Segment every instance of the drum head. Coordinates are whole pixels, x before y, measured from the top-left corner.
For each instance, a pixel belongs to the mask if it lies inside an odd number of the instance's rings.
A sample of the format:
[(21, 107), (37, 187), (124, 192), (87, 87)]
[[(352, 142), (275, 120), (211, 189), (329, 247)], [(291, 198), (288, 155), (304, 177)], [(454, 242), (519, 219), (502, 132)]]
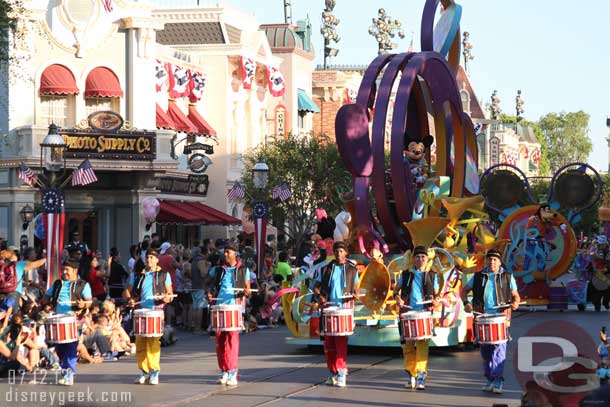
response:
[(572, 208), (582, 207), (586, 206), (595, 194), (595, 184), (592, 178), (587, 174), (578, 170), (574, 169), (562, 173), (555, 182), (554, 189), (555, 196), (561, 207)]
[(515, 172), (508, 170), (496, 170), (484, 178), (481, 188), (481, 193), (485, 198), (487, 203), (496, 208), (501, 209), (509, 208), (515, 206), (519, 201), (521, 196), (525, 190), (525, 185), (522, 179)]

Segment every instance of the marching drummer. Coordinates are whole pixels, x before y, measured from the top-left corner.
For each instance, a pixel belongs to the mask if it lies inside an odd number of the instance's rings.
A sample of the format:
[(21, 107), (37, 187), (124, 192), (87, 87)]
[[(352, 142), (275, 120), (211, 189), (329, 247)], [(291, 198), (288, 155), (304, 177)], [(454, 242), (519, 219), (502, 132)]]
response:
[[(519, 306), (520, 298), (514, 276), (502, 267), (502, 253), (496, 249), (490, 249), (486, 255), (486, 268), (472, 277), (463, 287), (461, 296), (464, 303), (464, 310), (472, 313), (473, 307), (476, 312), (488, 314), (510, 313), (510, 309), (517, 310)], [(506, 356), (507, 342), (496, 344), (480, 344), (480, 351), (484, 364), (484, 372), (487, 382), (482, 390), (500, 394), (503, 390), (503, 372)], [(468, 294), (471, 290), (473, 294), (472, 305), (468, 300)]]
[[(165, 304), (170, 303), (173, 299), (173, 294), (170, 274), (162, 270), (158, 265), (159, 260), (157, 251), (153, 249), (149, 249), (146, 254), (146, 268), (140, 273), (131, 275), (128, 285), (125, 289), (124, 294), (124, 298), (128, 301), (128, 305), (132, 307), (139, 301), (140, 308), (147, 309), (155, 309), (155, 305)], [(134, 382), (138, 384), (144, 384), (147, 382), (152, 385), (157, 385), (159, 381), (161, 347), (160, 346), (160, 337), (150, 337), (136, 336), (136, 358), (141, 374)]]
[[(345, 242), (335, 242), (333, 248), (335, 259), (322, 269), (314, 288), (314, 293), (322, 309), (329, 305), (336, 305), (348, 307), (352, 304), (357, 294), (355, 289), (360, 281), (356, 267), (347, 260), (348, 251)], [(324, 340), (324, 349), (326, 361), (331, 374), (326, 381), (327, 385), (346, 387), (346, 377), (348, 373), (347, 362), (347, 356), (348, 336), (333, 336), (325, 335)]]
[[(394, 297), (401, 312), (412, 311), (420, 312), (430, 310), (438, 304), (438, 298), (439, 284), (437, 274), (427, 267), (429, 259), (428, 250), (423, 246), (416, 246), (413, 251), (413, 259), (414, 265), (409, 269), (403, 270), (394, 287)], [(404, 387), (421, 390), (425, 390), (425, 381), (427, 377), (427, 369), (430, 339), (422, 339), (420, 340), (404, 340), (402, 346), (405, 370), (407, 374), (407, 382)]]
[[(230, 304), (236, 304), (236, 297), (241, 298), (250, 296), (250, 271), (237, 257), (238, 247), (233, 243), (229, 243), (224, 249), (225, 264), (221, 267), (216, 267), (209, 272), (208, 276), (210, 283), (210, 291), (207, 296), (210, 302), (214, 301), (212, 297), (216, 298), (215, 305)], [(233, 331), (216, 332), (216, 348), (218, 363), (221, 373), (218, 383), (223, 385), (236, 386), (238, 382), (239, 330), (231, 330)]]
[[(42, 301), (43, 305), (50, 303), (55, 310), (56, 314), (66, 314), (71, 315), (80, 310), (90, 307), (92, 302), (92, 292), (89, 283), (83, 280), (78, 279), (78, 263), (74, 260), (70, 259), (63, 263), (61, 279), (56, 280), (50, 288), (46, 291)], [(59, 384), (70, 386), (74, 384), (74, 377), (76, 373), (78, 338), (76, 336), (75, 341), (68, 343), (61, 343), (55, 344), (55, 349), (60, 361), (60, 365), (64, 376), (58, 380)]]

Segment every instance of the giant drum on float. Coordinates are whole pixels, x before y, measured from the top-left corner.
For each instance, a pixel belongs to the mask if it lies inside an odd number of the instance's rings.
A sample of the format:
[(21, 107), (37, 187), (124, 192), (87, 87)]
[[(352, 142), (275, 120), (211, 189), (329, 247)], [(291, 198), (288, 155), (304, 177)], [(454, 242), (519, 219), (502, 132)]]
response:
[(500, 344), (508, 341), (507, 322), (507, 318), (505, 314), (483, 314), (475, 318), (476, 332), (479, 344)]
[(432, 333), (433, 321), (431, 312), (425, 311), (409, 311), (400, 315), (400, 321), (402, 333), (402, 340), (423, 340), (432, 338)]
[(46, 319), (45, 324), (46, 337), (49, 342), (57, 344), (70, 343), (78, 341), (79, 335), (75, 316), (67, 314), (58, 314), (49, 317)]
[(328, 307), (323, 310), (322, 317), (324, 336), (348, 336), (354, 334), (354, 320), (353, 316), (354, 310), (350, 308)]
[(236, 304), (222, 304), (218, 305), (210, 306), (212, 329), (216, 332), (220, 332), (241, 331), (243, 328), (243, 319), (240, 305)]
[(134, 327), (134, 333), (136, 336), (147, 337), (159, 337), (163, 336), (164, 328), (164, 311), (159, 309), (139, 309), (134, 311), (133, 315)]

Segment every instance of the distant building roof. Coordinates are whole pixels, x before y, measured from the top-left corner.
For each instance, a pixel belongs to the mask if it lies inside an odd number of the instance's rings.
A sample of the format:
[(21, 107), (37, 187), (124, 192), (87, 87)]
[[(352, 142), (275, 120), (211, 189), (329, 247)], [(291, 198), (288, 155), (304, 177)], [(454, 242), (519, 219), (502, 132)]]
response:
[(539, 143), (539, 142), (534, 133), (533, 129), (529, 126), (523, 126), (519, 124), (516, 125), (517, 130), (517, 134), (522, 141), (530, 143)]
[[(226, 42), (222, 32), (221, 26), (219, 22), (185, 22), (183, 23), (166, 23), (163, 30), (157, 32), (157, 42), (163, 45), (184, 45), (217, 44), (225, 44)], [(231, 33), (228, 34), (231, 38)], [(227, 32), (229, 30), (227, 25)]]
[(271, 48), (286, 48), (293, 49), (295, 48), (304, 50), (303, 41), (301, 38), (289, 24), (266, 24), (261, 26), (261, 29), (264, 30)]
[(458, 87), (460, 90), (465, 89), (469, 93), (470, 97), (470, 115), (472, 119), (485, 119), (485, 115), (471, 84), (467, 74), (462, 66), (460, 64), (458, 71), (457, 77), (456, 78)]
[[(363, 74), (368, 67), (368, 65), (357, 65), (341, 64), (336, 65), (327, 65), (326, 71), (331, 71), (354, 72), (356, 72)], [(317, 65), (316, 71), (325, 71), (323, 65)]]

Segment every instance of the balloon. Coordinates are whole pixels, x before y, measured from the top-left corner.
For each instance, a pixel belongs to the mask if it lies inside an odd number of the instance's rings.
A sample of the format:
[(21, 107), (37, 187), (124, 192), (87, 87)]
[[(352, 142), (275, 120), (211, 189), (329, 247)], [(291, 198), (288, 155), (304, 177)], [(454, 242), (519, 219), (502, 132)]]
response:
[(148, 197), (150, 198), (145, 198), (142, 202), (143, 212), (145, 220), (149, 224), (154, 222), (160, 210), (160, 203), (156, 198), (152, 198)]
[(44, 224), (43, 220), (42, 213), (38, 213), (40, 214), (36, 215), (33, 221), (34, 225), (34, 232), (33, 232), (35, 237), (42, 240), (44, 239)]

